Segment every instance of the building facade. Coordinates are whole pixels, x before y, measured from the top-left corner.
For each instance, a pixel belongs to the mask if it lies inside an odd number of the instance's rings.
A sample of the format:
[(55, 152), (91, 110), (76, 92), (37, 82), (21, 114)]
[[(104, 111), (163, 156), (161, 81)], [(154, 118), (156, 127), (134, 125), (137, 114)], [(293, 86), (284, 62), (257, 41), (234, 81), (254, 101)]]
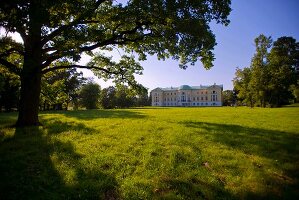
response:
[(152, 102), (152, 106), (185, 106), (189, 107), (198, 106), (222, 106), (222, 97), (223, 85), (218, 85), (214, 84), (209, 86), (193, 86), (183, 85), (179, 87), (161, 88), (157, 88), (151, 91)]

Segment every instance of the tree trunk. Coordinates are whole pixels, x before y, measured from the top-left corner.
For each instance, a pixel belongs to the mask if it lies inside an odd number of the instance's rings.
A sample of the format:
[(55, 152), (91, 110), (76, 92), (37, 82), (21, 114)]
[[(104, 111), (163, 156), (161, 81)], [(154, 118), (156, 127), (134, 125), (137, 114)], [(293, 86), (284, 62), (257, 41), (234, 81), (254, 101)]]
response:
[(39, 99), (41, 87), (41, 73), (35, 73), (31, 72), (33, 73), (22, 73), (21, 84), (20, 105), (19, 110), (19, 114), (17, 124), (17, 126), (36, 126), (40, 125), (38, 118), (39, 104)]
[(42, 26), (41, 17), (41, 13), (43, 12), (40, 8), (41, 1), (32, 1), (29, 8), (29, 26), (28, 35), (23, 38), (25, 50), (23, 67), (21, 75), (21, 84), (20, 103), (18, 120), (16, 125), (21, 127), (28, 126), (36, 126), (40, 125), (38, 118), (39, 104), (39, 100), (41, 88), (41, 80), (42, 72), (41, 74), (42, 57), (42, 53), (41, 30)]

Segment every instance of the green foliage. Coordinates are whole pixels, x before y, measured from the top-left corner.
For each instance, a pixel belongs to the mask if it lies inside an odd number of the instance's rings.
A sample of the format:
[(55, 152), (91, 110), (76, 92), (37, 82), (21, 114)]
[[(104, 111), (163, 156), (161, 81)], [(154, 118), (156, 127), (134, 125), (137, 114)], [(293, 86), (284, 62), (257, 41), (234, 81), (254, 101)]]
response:
[(106, 109), (110, 109), (115, 108), (116, 104), (115, 100), (115, 96), (116, 90), (115, 92), (115, 87), (111, 86), (107, 87), (109, 88), (104, 88), (101, 92), (100, 96), (100, 100), (99, 101), (102, 108)]
[[(216, 44), (214, 35), (210, 29), (209, 24), (212, 20), (227, 26), (229, 22), (227, 18), (231, 10), (230, 0), (214, 1), (152, 1), (142, 0), (126, 1), (122, 4), (112, 0), (86, 1), (67, 1), (61, 2), (48, 0), (41, 2), (35, 2), (27, 1), (17, 2), (3, 1), (0, 7), (0, 26), (10, 32), (19, 32), (24, 41), (24, 46), (28, 45), (26, 39), (31, 39), (29, 33), (41, 37), (39, 43), (42, 44), (42, 48), (46, 65), (40, 66), (47, 72), (52, 69), (46, 68), (60, 59), (65, 58), (77, 62), (83, 52), (93, 55), (92, 50), (98, 48), (102, 50), (110, 50), (113, 44), (129, 52), (134, 51), (138, 54), (140, 59), (145, 59), (147, 54), (157, 54), (158, 58), (163, 59), (170, 57), (181, 62), (180, 66), (185, 69), (188, 63), (194, 64), (200, 58), (205, 68), (210, 68), (214, 59), (212, 51)], [(101, 76), (118, 76), (119, 74), (131, 76), (128, 71), (137, 72), (141, 69), (133, 69), (137, 66), (134, 60), (125, 55), (119, 63), (114, 63), (102, 54), (98, 53), (88, 67), (97, 69)], [(119, 69), (128, 69), (126, 73)], [(54, 64), (53, 71), (58, 66)], [(41, 32), (36, 31), (40, 28)], [(37, 32), (28, 32), (28, 30)]]
[[(212, 68), (214, 58), (213, 49), (216, 44), (215, 37), (210, 28), (210, 23), (213, 21), (227, 26), (229, 22), (227, 18), (231, 11), (230, 0), (210, 0), (200, 1), (188, 0), (184, 1), (148, 0), (129, 0), (119, 3), (115, 0), (105, 0), (55, 1), (51, 0), (35, 1), (29, 0), (17, 1), (3, 0), (0, 5), (0, 27), (5, 31), (19, 33), (25, 43), (16, 49), (13, 41), (5, 42), (13, 47), (6, 48), (4, 52), (0, 52), (0, 63), (12, 72), (22, 75), (20, 113), (17, 124), (22, 126), (39, 124), (38, 119), (38, 108), (42, 75), (54, 71), (65, 68), (85, 68), (93, 70), (95, 74), (104, 79), (113, 78), (117, 84), (125, 82), (135, 85), (134, 74), (141, 74), (142, 68), (132, 55), (133, 52), (141, 60), (145, 60), (147, 55), (156, 55), (160, 59), (171, 58), (180, 62), (179, 66), (184, 69), (190, 64), (194, 65), (199, 59), (206, 69)], [(110, 51), (115, 48), (119, 48), (126, 52), (118, 62), (111, 61), (103, 52)], [(91, 61), (85, 66), (74, 64), (80, 60), (82, 53), (92, 56)], [(8, 57), (13, 54), (18, 54), (23, 62), (19, 65), (9, 61)], [(0, 40), (7, 40), (5, 36), (1, 36)]]
[(69, 103), (72, 103), (73, 108), (77, 109), (78, 107), (79, 90), (86, 80), (86, 78), (84, 78), (82, 73), (78, 73), (75, 69), (61, 69), (54, 72), (50, 72), (46, 74), (42, 79), (41, 93), (40, 102), (40, 106), (42, 110), (48, 110), (53, 109), (60, 110), (64, 107), (67, 110)]
[(278, 109), (250, 108), (243, 107), (197, 108), (149, 108), (127, 109), (43, 112), (40, 116), (43, 127), (34, 127), (21, 129), (11, 127), (16, 118), (16, 113), (0, 113), (0, 189), (1, 199), (298, 199), (299, 177), (299, 145), (298, 125), (299, 107), (286, 107)]
[(295, 72), (295, 68), (298, 63), (299, 57), (299, 44), (293, 37), (283, 37), (279, 38), (274, 42), (271, 50), (268, 49), (272, 46), (272, 38), (261, 35), (255, 39), (256, 47), (256, 52), (252, 60), (250, 68), (238, 69), (236, 71), (234, 81), (234, 87), (238, 94), (240, 100), (247, 105), (254, 106), (260, 106), (264, 107), (269, 105), (275, 107), (287, 104), (292, 102), (294, 91), (290, 88), (296, 88), (298, 77)]
[(140, 84), (134, 85), (134, 87), (121, 84), (119, 84), (115, 87), (111, 86), (102, 90), (100, 97), (100, 103), (101, 107), (105, 109), (120, 108), (127, 108), (135, 106), (144, 106), (149, 105), (150, 100), (148, 96), (148, 91), (144, 86)]
[(99, 85), (96, 83), (91, 81), (83, 85), (79, 93), (80, 100), (80, 104), (87, 109), (94, 109), (98, 107), (98, 104), (101, 90)]
[(290, 91), (291, 85), (297, 85), (299, 80), (298, 76), (296, 77), (295, 71), (295, 67), (298, 63), (299, 59), (299, 44), (294, 38), (290, 37), (282, 37), (277, 39), (274, 43), (269, 56), (269, 67), (271, 75), (271, 79), (269, 81), (270, 88), (271, 90), (272, 100), (276, 105), (280, 105), (287, 104), (289, 100), (293, 98), (292, 91)]
[(226, 90), (222, 92), (223, 98), (223, 106), (231, 106), (235, 104), (236, 102), (236, 98), (235, 94), (233, 90)]
[(17, 109), (18, 107), (18, 103), (20, 91), (20, 81), (18, 76), (10, 72), (4, 68), (0, 66), (0, 113), (2, 110), (2, 106), (5, 110), (6, 111), (12, 111), (12, 109)]

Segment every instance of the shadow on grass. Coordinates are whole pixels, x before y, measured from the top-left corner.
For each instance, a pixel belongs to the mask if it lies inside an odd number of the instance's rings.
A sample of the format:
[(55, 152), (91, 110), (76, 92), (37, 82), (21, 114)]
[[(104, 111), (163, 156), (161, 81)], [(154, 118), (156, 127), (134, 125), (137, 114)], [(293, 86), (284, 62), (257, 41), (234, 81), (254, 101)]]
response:
[(154, 197), (155, 195), (157, 199), (232, 199), (238, 199), (228, 192), (223, 186), (219, 186), (219, 184), (211, 184), (204, 181), (198, 179), (194, 179), (187, 181), (178, 180), (174, 178), (175, 179), (171, 179), (163, 180), (162, 184), (166, 185), (167, 188), (161, 189), (156, 191)]
[(42, 121), (44, 124), (44, 128), (46, 128), (49, 135), (50, 134), (58, 134), (69, 131), (74, 131), (85, 134), (93, 134), (95, 131), (95, 129), (90, 128), (86, 126), (82, 123), (74, 122), (65, 122), (55, 119), (43, 119)]
[(63, 115), (74, 118), (86, 120), (90, 120), (100, 118), (116, 118), (131, 119), (135, 119), (146, 118), (147, 116), (139, 112), (132, 109), (133, 110), (89, 110), (71, 111), (63, 112)]
[[(230, 148), (239, 150), (248, 156), (253, 155), (269, 159), (270, 163), (282, 171), (284, 173), (278, 173), (274, 172), (269, 174), (267, 171), (267, 166), (263, 166), (263, 163), (253, 163), (257, 170), (266, 175), (267, 175), (264, 181), (267, 186), (278, 189), (274, 194), (272, 190), (266, 191), (261, 195), (252, 193), (248, 193), (246, 198), (254, 199), (267, 198), (272, 198), (276, 199), (282, 197), (288, 199), (296, 199), (293, 197), (299, 197), (299, 134), (297, 133), (278, 131), (256, 128), (245, 127), (237, 125), (233, 125), (190, 121), (184, 121), (182, 124), (197, 131), (202, 134), (205, 134), (205, 138), (216, 143), (225, 145)], [(279, 197), (276, 196), (278, 193)]]
[(1, 143), (0, 148), (0, 199), (118, 199), (118, 185), (114, 177), (104, 173), (99, 169), (88, 170), (81, 162), (83, 156), (76, 152), (71, 142), (62, 142), (45, 134), (44, 128), (39, 127), (32, 127), (30, 128), (16, 129), (14, 137)]

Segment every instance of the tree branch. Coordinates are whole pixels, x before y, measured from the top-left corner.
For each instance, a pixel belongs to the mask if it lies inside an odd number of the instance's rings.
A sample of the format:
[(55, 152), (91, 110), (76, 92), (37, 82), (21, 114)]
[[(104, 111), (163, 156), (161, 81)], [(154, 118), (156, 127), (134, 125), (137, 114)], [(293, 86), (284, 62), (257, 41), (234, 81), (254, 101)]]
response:
[(19, 68), (15, 65), (10, 62), (7, 61), (7, 60), (0, 58), (0, 64), (1, 64), (11, 72), (17, 75), (21, 75), (19, 74), (21, 73)]
[(42, 40), (42, 44), (46, 44), (47, 42), (55, 37), (64, 31), (66, 31), (73, 26), (78, 24), (82, 23), (82, 20), (89, 16), (93, 14), (96, 9), (104, 2), (107, 0), (99, 0), (95, 3), (94, 7), (89, 10), (88, 10), (79, 16), (78, 18), (66, 25), (63, 25), (59, 27), (59, 28), (55, 30), (51, 33), (43, 38)]
[(0, 54), (0, 57), (3, 57), (8, 56), (15, 52), (23, 56), (24, 56), (24, 52), (19, 50), (15, 48), (11, 48), (7, 50)]
[(109, 74), (115, 74), (114, 72), (110, 71), (107, 69), (99, 67), (93, 66), (76, 65), (64, 65), (62, 66), (57, 66), (49, 68), (42, 70), (42, 74), (46, 74), (46, 73), (60, 69), (64, 69), (77, 68), (90, 69), (94, 69), (103, 71)]
[(137, 30), (142, 28), (142, 24), (137, 24), (133, 29), (129, 30), (122, 31), (117, 34), (113, 34), (113, 35), (111, 38), (101, 42), (99, 42), (93, 45), (81, 47), (79, 50), (80, 52), (89, 51), (93, 50), (100, 47), (110, 45), (122, 45), (127, 44), (131, 42), (137, 42), (142, 40), (147, 36), (151, 35), (151, 33), (145, 34), (143, 34), (138, 37), (132, 39), (126, 38), (125, 39), (124, 35), (137, 33), (136, 32)]
[[(123, 35), (115, 35), (111, 38), (101, 42), (96, 43), (96, 44), (79, 48), (79, 51), (80, 53), (93, 50), (97, 48), (109, 45), (122, 45), (127, 44), (133, 42), (137, 42), (142, 40), (146, 37), (153, 34), (149, 33), (148, 34), (144, 34), (140, 36), (133, 39), (125, 38), (123, 38)], [(57, 51), (52, 54), (49, 54), (49, 56), (46, 60), (42, 65), (42, 68), (46, 68), (48, 66), (54, 61), (60, 58), (67, 56), (71, 56), (74, 52), (70, 51), (63, 52), (59, 51)], [(128, 34), (130, 32), (128, 31), (124, 31), (124, 33)], [(133, 32), (133, 30), (129, 31), (132, 32)]]

